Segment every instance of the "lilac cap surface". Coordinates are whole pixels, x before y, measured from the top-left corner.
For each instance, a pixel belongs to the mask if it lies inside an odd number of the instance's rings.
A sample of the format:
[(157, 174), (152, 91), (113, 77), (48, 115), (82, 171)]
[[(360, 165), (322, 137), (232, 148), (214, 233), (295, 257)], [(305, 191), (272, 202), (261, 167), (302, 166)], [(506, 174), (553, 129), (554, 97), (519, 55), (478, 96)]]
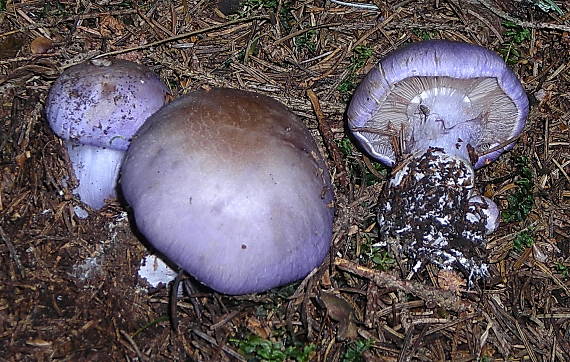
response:
[(116, 59), (98, 59), (76, 65), (65, 70), (54, 83), (48, 95), (45, 111), (47, 119), (53, 131), (61, 138), (75, 143), (123, 150), (127, 149), (131, 138), (148, 116), (164, 105), (168, 90), (158, 76), (145, 66), (128, 61)]
[(459, 137), (470, 143), (476, 154), (485, 154), (475, 159), (474, 166), (478, 168), (496, 159), (509, 145), (487, 154), (483, 152), (518, 136), (522, 132), (528, 112), (528, 100), (522, 85), (500, 56), (493, 52), (477, 45), (445, 40), (432, 40), (410, 44), (389, 54), (368, 73), (355, 92), (348, 109), (348, 125), (362, 146), (370, 155), (389, 166), (395, 166), (396, 156), (392, 146), (394, 137), (404, 138), (404, 151), (415, 151), (419, 136), (425, 136), (414, 131), (414, 119), (419, 117), (424, 109), (431, 111), (435, 121), (441, 121), (441, 128), (449, 131), (437, 136), (450, 134), (450, 145)]
[(79, 184), (74, 190), (82, 202), (94, 209), (99, 209), (105, 205), (105, 200), (115, 198), (118, 174), (123, 157), (132, 137), (148, 117), (166, 103), (168, 90), (159, 77), (146, 67), (129, 61), (100, 59), (73, 66), (65, 70), (51, 87), (46, 101), (45, 112), (47, 120), (55, 134), (64, 140), (75, 176)]
[(286, 107), (268, 97), (249, 92), (229, 89), (212, 89), (208, 91), (196, 91), (169, 104), (149, 118), (134, 138), (122, 168), (121, 185), (124, 196), (134, 211), (137, 227), (150, 243), (164, 255), (206, 285), (219, 292), (230, 294), (242, 294), (264, 291), (302, 278), (322, 262), (329, 249), (332, 235), (333, 197), (328, 170), (308, 130)]

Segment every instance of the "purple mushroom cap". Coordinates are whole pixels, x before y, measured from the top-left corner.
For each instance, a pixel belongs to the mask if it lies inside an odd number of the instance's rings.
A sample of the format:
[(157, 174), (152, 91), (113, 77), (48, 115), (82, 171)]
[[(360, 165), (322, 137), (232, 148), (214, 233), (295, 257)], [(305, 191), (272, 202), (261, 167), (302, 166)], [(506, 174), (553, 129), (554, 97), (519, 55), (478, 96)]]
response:
[(475, 186), (475, 169), (490, 163), (513, 144), (522, 131), (528, 114), (528, 100), (521, 83), (496, 53), (475, 45), (443, 40), (431, 40), (408, 45), (387, 55), (368, 74), (354, 93), (347, 114), (349, 127), (354, 136), (371, 156), (389, 166), (395, 166), (391, 181), (386, 184), (379, 206), (379, 222), (382, 238), (394, 242), (416, 263), (414, 270), (427, 263), (434, 263), (444, 268), (457, 267), (469, 275), (469, 281), (488, 274), (484, 258), (484, 237), (496, 229), (499, 222), (499, 210), (492, 200), (481, 196)]
[(116, 183), (121, 162), (132, 137), (148, 117), (166, 103), (167, 88), (157, 75), (144, 66), (124, 60), (112, 60), (102, 59), (83, 63), (66, 69), (54, 83), (48, 95), (45, 110), (46, 117), (53, 131), (64, 140), (79, 186), (75, 191), (83, 202), (95, 209), (101, 208), (104, 204), (105, 199), (115, 197)]
[(268, 97), (245, 91), (217, 88), (207, 91), (196, 91), (171, 103), (150, 117), (134, 138), (123, 164), (120, 181), (124, 196), (134, 211), (137, 227), (151, 245), (202, 283), (219, 292), (230, 294), (242, 294), (264, 291), (302, 278), (323, 261), (331, 243), (333, 214), (333, 194), (328, 170), (308, 130), (286, 107)]
[[(396, 156), (392, 146), (392, 137), (402, 137), (405, 145), (404, 153), (412, 153), (419, 147), (413, 133), (416, 125), (425, 121), (425, 113), (421, 108), (430, 111), (428, 118), (446, 123), (436, 123), (438, 128), (455, 131), (435, 132), (438, 138), (449, 136), (449, 144), (455, 146), (457, 136), (463, 136), (478, 154), (516, 137), (522, 132), (528, 112), (528, 98), (516, 75), (508, 68), (502, 58), (494, 52), (476, 45), (446, 40), (429, 40), (408, 45), (387, 55), (370, 71), (354, 93), (348, 109), (348, 123), (354, 135), (369, 154), (388, 166), (395, 166)], [(495, 159), (512, 144), (477, 158), (474, 167), (479, 168)]]

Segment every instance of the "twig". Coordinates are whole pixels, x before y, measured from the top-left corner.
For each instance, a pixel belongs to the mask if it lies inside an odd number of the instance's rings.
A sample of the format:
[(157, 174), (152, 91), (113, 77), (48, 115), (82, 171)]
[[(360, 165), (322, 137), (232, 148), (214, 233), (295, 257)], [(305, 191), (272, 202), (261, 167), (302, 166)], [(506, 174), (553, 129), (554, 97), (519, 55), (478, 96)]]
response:
[(334, 141), (334, 137), (330, 128), (326, 123), (325, 115), (322, 111), (318, 98), (314, 91), (308, 89), (307, 93), (318, 121), (318, 128), (323, 138), (325, 146), (331, 157), (336, 168), (338, 177), (341, 185), (347, 191), (349, 187), (349, 182), (347, 176), (348, 174), (342, 159), (340, 151), (337, 145)]
[(231, 348), (229, 346), (225, 345), (220, 346), (214, 338), (196, 328), (191, 329), (191, 330), (194, 334), (203, 339), (212, 345), (216, 347), (219, 347), (225, 352), (234, 358), (239, 361), (247, 361), (246, 359), (237, 352)]
[(340, 26), (343, 24), (339, 22), (340, 23), (320, 24), (322, 25), (313, 26), (301, 29), (285, 36), (277, 40), (273, 43), (273, 46), (283, 43), (285, 41), (298, 36), (306, 32), (307, 32), (323, 28), (329, 28), (333, 27)]
[(310, 278), (311, 278), (316, 274), (319, 269), (320, 268), (313, 268), (313, 269), (303, 280), (299, 285), (291, 297), (287, 298), (290, 300), (293, 300), (297, 298), (303, 294), (306, 287)]
[(552, 158), (553, 163), (556, 165), (556, 166), (562, 173), (568, 181), (569, 183), (570, 181), (570, 177), (566, 171), (565, 171), (563, 166), (554, 158)]
[(128, 341), (136, 353), (140, 361), (147, 361), (146, 357), (141, 351), (136, 343), (133, 339), (129, 334), (122, 330), (120, 330), (120, 334)]
[(510, 21), (519, 26), (528, 28), (543, 29), (550, 29), (555, 30), (570, 31), (570, 26), (560, 24), (556, 24), (540, 22), (533, 22), (523, 21), (510, 15), (503, 11), (493, 6), (489, 1), (485, 0), (477, 0), (479, 3), (501, 18)]
[[(21, 9), (17, 9), (16, 12), (19, 15), (24, 19), (30, 24), (35, 24), (34, 20), (33, 20)], [(37, 29), (40, 34), (48, 38), (51, 38), (51, 34), (43, 27), (38, 27)]]
[(19, 273), (22, 278), (25, 278), (25, 274), (24, 269), (22, 265), (16, 250), (15, 247), (8, 237), (0, 225), (0, 238), (6, 245), (10, 253), (10, 255)]
[(191, 279), (188, 278), (182, 281), (183, 289), (187, 294), (193, 307), (196, 314), (197, 319), (201, 322), (202, 320), (202, 313), (198, 298), (194, 296), (193, 296), (197, 291)]
[(384, 178), (376, 169), (369, 158), (364, 155), (363, 156), (363, 161), (368, 170), (377, 178), (380, 180), (381, 180)]
[(538, 360), (534, 352), (534, 349), (532, 345), (531, 345), (525, 332), (522, 328), (518, 320), (515, 320), (515, 325), (519, 334), (521, 340), (522, 340), (528, 354), (532, 362), (538, 362)]
[(486, 19), (481, 15), (473, 10), (467, 9), (467, 12), (471, 15), (475, 17), (481, 22), (487, 26), (495, 35), (499, 41), (500, 43), (504, 43), (504, 39), (501, 34), (491, 22)]
[(169, 309), (171, 321), (171, 326), (173, 331), (177, 333), (178, 327), (178, 321), (179, 323), (177, 311), (178, 296), (178, 292), (180, 284), (184, 275), (184, 272), (181, 268), (173, 282), (170, 290), (169, 303)]
[(522, 135), (522, 133), (514, 137), (510, 138), (503, 142), (489, 149), (477, 154), (476, 156), (480, 158), (481, 157), (486, 155), (504, 148), (505, 147), (518, 140)]
[(210, 331), (213, 331), (228, 323), (242, 312), (242, 308), (238, 310), (234, 310), (229, 313), (226, 315), (220, 320), (213, 324), (208, 327)]
[(0, 33), (0, 38), (8, 36), (16, 33), (25, 32), (36, 29), (45, 28), (55, 28), (59, 26), (63, 23), (72, 21), (75, 22), (86, 19), (97, 18), (101, 16), (110, 16), (127, 15), (132, 14), (138, 11), (135, 9), (127, 9), (125, 10), (121, 10), (77, 15), (72, 16), (61, 19), (55, 19), (51, 24), (44, 23), (40, 23), (34, 22), (29, 25), (20, 27), (19, 29), (10, 30), (9, 32)]
[(472, 309), (472, 305), (468, 302), (463, 300), (451, 292), (436, 288), (427, 286), (421, 283), (403, 280), (389, 273), (378, 271), (364, 267), (342, 258), (336, 258), (334, 263), (338, 268), (371, 280), (377, 285), (383, 288), (394, 288), (414, 295), (422, 299), (427, 302), (432, 302), (443, 308), (457, 312), (464, 312)]
[(99, 54), (91, 59), (95, 59), (108, 56), (112, 56), (125, 53), (149, 48), (190, 37), (196, 35), (209, 32), (215, 30), (221, 29), (225, 27), (240, 23), (246, 22), (250, 22), (256, 20), (267, 20), (270, 18), (267, 16), (255, 16), (251, 17), (242, 19), (238, 19), (220, 24), (215, 25), (201, 29), (185, 33), (170, 37), (146, 44), (141, 45), (129, 48), (117, 50), (105, 53)]
[(339, 5), (357, 8), (366, 10), (370, 10), (377, 11), (379, 10), (378, 6), (371, 4), (355, 3), (347, 2), (336, 0), (330, 0), (331, 2), (336, 4)]

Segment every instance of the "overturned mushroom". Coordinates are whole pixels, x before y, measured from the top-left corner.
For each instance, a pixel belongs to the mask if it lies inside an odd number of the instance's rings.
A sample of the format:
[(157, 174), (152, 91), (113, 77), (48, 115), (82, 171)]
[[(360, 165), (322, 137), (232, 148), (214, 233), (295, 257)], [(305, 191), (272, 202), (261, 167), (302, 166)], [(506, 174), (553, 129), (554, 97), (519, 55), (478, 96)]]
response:
[(299, 120), (281, 104), (267, 97), (253, 93), (229, 89), (212, 89), (208, 91), (197, 91), (166, 106), (149, 118), (134, 138), (123, 165), (120, 182), (125, 198), (133, 209), (137, 227), (152, 246), (207, 286), (222, 293), (239, 294), (264, 291), (302, 278), (322, 262), (330, 246), (333, 216), (331, 184), (327, 168), (309, 132)]
[(415, 271), (424, 263), (431, 262), (443, 268), (457, 267), (466, 273), (470, 280), (488, 274), (483, 255), (484, 236), (497, 228), (499, 215), (497, 205), (489, 199), (480, 195), (475, 187), (474, 170), (493, 161), (503, 152), (513, 146), (513, 142), (522, 131), (528, 112), (528, 101), (523, 88), (514, 74), (497, 54), (478, 46), (445, 40), (433, 40), (408, 45), (386, 56), (370, 72), (355, 91), (348, 110), (348, 124), (354, 136), (371, 156), (394, 169), (380, 202), (378, 215), (382, 239), (395, 241), (415, 262)]
[(151, 70), (139, 64), (122, 60), (92, 60), (66, 69), (51, 87), (46, 103), (45, 111), (47, 119), (53, 131), (64, 140), (74, 172), (79, 184), (74, 191), (84, 203), (95, 209), (103, 207), (105, 200), (116, 196), (116, 183), (121, 162), (133, 135), (148, 117), (166, 103), (167, 88)]

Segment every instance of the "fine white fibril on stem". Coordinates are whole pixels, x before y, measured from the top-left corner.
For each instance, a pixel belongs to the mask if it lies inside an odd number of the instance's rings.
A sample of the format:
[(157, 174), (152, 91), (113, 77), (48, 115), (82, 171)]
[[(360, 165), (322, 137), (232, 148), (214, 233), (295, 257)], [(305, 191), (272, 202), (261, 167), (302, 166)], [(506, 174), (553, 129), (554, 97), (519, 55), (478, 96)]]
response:
[(125, 151), (99, 147), (88, 145), (74, 144), (71, 142), (65, 142), (72, 168), (79, 185), (73, 190), (80, 198), (82, 202), (97, 210), (103, 207), (106, 199), (111, 199), (116, 198), (117, 192), (117, 183), (120, 167), (125, 154)]

